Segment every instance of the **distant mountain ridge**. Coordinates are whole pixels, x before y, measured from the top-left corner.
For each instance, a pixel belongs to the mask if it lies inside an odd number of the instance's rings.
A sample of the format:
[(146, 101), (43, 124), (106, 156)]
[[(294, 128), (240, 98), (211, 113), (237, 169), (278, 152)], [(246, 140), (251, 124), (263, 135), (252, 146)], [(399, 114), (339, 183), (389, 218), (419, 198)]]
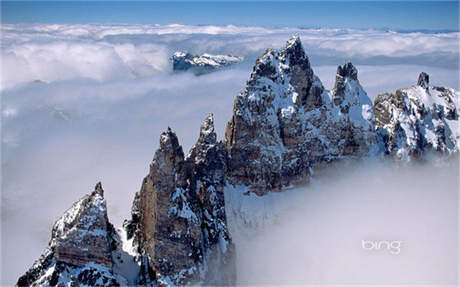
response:
[(199, 55), (193, 55), (189, 53), (181, 52), (176, 52), (172, 55), (171, 59), (173, 67), (173, 71), (177, 72), (191, 70), (195, 75), (200, 75), (212, 72), (233, 65), (242, 61), (243, 59), (242, 57), (229, 55), (214, 55), (206, 53)]
[(449, 88), (429, 86), (429, 75), (421, 72), (417, 85), (378, 96), (373, 104), (359, 82), (357, 70), (350, 61), (338, 67), (334, 88), (328, 92), (314, 73), (299, 37), (294, 35), (281, 50), (268, 50), (257, 60), (246, 86), (235, 98), (232, 118), (227, 125), (224, 141), (217, 141), (213, 116), (209, 115), (202, 124), (198, 140), (186, 156), (175, 133), (170, 128), (160, 135), (160, 147), (155, 153), (148, 175), (144, 179), (140, 190), (135, 196), (130, 217), (118, 231), (109, 223), (101, 184), (97, 184), (94, 191), (77, 202), (54, 224), (50, 244), (41, 257), (17, 282), (18, 286), (64, 285), (97, 286), (137, 285), (143, 286), (206, 285), (236, 285), (235, 248), (228, 228), (223, 189), (229, 185), (246, 185), (250, 191), (260, 195), (309, 181), (313, 170), (323, 168), (336, 160), (389, 157), (402, 161), (419, 160), (429, 153), (449, 156), (458, 153), (460, 135), (458, 123), (459, 111), (459, 92)]

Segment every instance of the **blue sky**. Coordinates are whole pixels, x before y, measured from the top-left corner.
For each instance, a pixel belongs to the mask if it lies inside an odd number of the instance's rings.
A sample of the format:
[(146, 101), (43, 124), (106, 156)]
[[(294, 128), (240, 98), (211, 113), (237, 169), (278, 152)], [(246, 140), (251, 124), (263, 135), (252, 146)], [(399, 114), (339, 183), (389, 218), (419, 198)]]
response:
[(182, 24), (241, 25), (251, 25), (271, 27), (293, 26), (300, 27), (322, 27), (355, 28), (365, 29), (369, 28), (403, 30), (459, 30), (459, 1), (453, 1), (349, 1), (322, 2), (310, 1), (247, 1), (243, 2), (233, 1), (204, 2), (186, 1), (145, 1), (135, 2), (113, 1), (56, 1), (52, 2), (34, 1), (2, 1), (2, 23), (128, 23), (159, 24), (178, 23)]

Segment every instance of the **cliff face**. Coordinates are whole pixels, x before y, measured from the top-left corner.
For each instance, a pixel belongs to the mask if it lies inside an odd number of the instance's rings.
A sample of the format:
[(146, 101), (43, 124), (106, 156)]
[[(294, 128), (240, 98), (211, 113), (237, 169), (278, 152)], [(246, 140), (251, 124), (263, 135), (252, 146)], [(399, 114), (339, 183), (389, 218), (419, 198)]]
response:
[(424, 153), (432, 151), (437, 153), (450, 154), (458, 151), (459, 132), (458, 119), (459, 114), (458, 95), (453, 89), (442, 87), (429, 86), (429, 76), (425, 73), (421, 73), (416, 86), (397, 90), (394, 94), (382, 94), (377, 97), (374, 104), (377, 131), (382, 137), (385, 147), (385, 152), (400, 159), (407, 160), (414, 158), (420, 158)]
[(132, 211), (132, 220), (125, 224), (128, 231), (128, 238), (133, 237), (139, 253), (147, 258), (148, 266), (142, 269), (150, 272), (144, 272), (144, 281), (159, 279), (181, 285), (189, 283), (220, 284), (234, 284), (233, 246), (227, 229), (223, 190), (226, 177), (227, 153), (222, 143), (217, 143), (212, 114), (203, 123), (198, 141), (186, 158), (176, 136), (170, 129), (160, 136), (160, 148), (156, 153), (150, 168), (150, 173), (144, 180), (140, 191), (134, 201)]
[(112, 269), (112, 237), (114, 230), (107, 217), (106, 204), (100, 182), (93, 192), (74, 203), (54, 225), (52, 231), (52, 237), (47, 248), (41, 256), (25, 274), (18, 279), (17, 286), (46, 286), (67, 285), (71, 282), (78, 282), (82, 285), (95, 286), (118, 286), (125, 282), (118, 280)]
[(280, 51), (268, 50), (257, 60), (246, 87), (235, 99), (232, 119), (227, 125), (225, 141), (230, 157), (229, 173), (232, 183), (251, 185), (255, 193), (262, 194), (271, 190), (308, 180), (310, 169), (336, 158), (352, 155), (362, 155), (377, 150), (373, 124), (372, 102), (359, 84), (355, 67), (350, 62), (338, 68), (335, 88), (331, 91), (325, 90), (320, 80), (314, 73), (298, 36), (294, 36), (286, 43), (286, 47)]

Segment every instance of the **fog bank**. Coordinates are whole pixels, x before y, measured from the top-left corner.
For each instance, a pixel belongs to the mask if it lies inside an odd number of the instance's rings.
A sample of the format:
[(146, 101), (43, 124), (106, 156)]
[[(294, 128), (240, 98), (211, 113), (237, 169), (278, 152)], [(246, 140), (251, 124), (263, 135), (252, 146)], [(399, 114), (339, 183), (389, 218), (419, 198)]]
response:
[(459, 168), (458, 161), (453, 160), (448, 164), (435, 167), (432, 161), (422, 165), (398, 166), (394, 163), (367, 163), (340, 165), (321, 174), (308, 186), (276, 194), (271, 194), (266, 198), (260, 198), (254, 205), (255, 198), (234, 195), (227, 199), (233, 203), (233, 207), (227, 206), (230, 226), (237, 251), (238, 284), (244, 285), (333, 284), (456, 284), (458, 244), (457, 239), (458, 217), (457, 208), (459, 192), (458, 174)]

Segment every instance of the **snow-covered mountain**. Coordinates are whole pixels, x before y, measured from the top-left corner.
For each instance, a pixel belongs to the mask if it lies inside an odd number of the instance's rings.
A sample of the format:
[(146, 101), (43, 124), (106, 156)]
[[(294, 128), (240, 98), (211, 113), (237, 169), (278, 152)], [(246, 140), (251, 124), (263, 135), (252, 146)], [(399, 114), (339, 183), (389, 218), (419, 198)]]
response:
[(52, 236), (48, 246), (42, 255), (24, 275), (20, 277), (17, 283), (18, 286), (68, 286), (73, 282), (78, 282), (83, 286), (116, 286), (125, 283), (118, 278), (113, 269), (115, 263), (112, 257), (112, 251), (115, 246), (114, 242), (115, 230), (108, 220), (106, 204), (100, 182), (93, 192), (74, 203), (54, 225), (52, 229)]
[[(428, 153), (449, 155), (457, 153), (460, 133), (458, 124), (459, 108), (458, 104), (459, 92), (449, 88), (429, 86), (429, 76), (422, 72), (416, 86), (397, 90), (395, 94), (381, 94), (372, 102), (359, 82), (357, 69), (349, 61), (337, 68), (335, 85), (331, 91), (326, 90), (312, 68), (298, 36), (293, 36), (280, 51), (268, 50), (257, 60), (246, 86), (235, 98), (232, 118), (227, 125), (225, 141), (217, 141), (213, 116), (209, 115), (202, 124), (198, 140), (186, 156), (176, 135), (170, 128), (161, 134), (159, 147), (132, 205), (131, 216), (120, 229), (114, 229), (108, 220), (101, 184), (96, 185), (95, 191), (79, 200), (55, 223), (49, 245), (41, 257), (18, 281), (18, 286), (39, 285), (75, 285), (91, 286), (138, 285), (142, 286), (209, 285), (231, 285), (236, 283), (235, 250), (227, 224), (226, 210), (232, 212), (232, 218), (240, 224), (255, 226), (261, 221), (250, 217), (270, 218), (277, 211), (269, 207), (274, 198), (266, 194), (273, 190), (282, 190), (297, 184), (308, 182), (314, 170), (320, 169), (337, 160), (390, 157), (405, 161), (421, 158)], [(265, 195), (260, 212), (253, 212), (260, 197), (249, 194)]]
[(459, 115), (459, 97), (460, 93), (450, 88), (429, 86), (429, 76), (422, 72), (418, 79), (417, 85), (407, 88), (397, 90), (394, 94), (390, 93), (382, 94), (377, 97), (374, 104), (374, 108), (376, 119), (376, 126), (385, 144), (385, 151), (401, 159), (406, 160), (415, 157), (419, 157), (427, 151), (431, 151), (450, 154), (458, 151), (458, 142), (460, 138), (460, 132), (458, 119)]
[(141, 190), (136, 195), (132, 209), (132, 219), (124, 224), (128, 234), (128, 240), (133, 240), (135, 246), (140, 255), (146, 259), (141, 261), (140, 283), (154, 282), (159, 279), (178, 285), (198, 282), (208, 285), (234, 284), (233, 245), (227, 228), (223, 190), (226, 178), (227, 153), (222, 143), (217, 143), (212, 114), (205, 119), (201, 128), (199, 139), (188, 155), (184, 157), (182, 149), (174, 132), (170, 129), (160, 135), (160, 147), (157, 151), (150, 167), (150, 172), (144, 179)]
[(40, 258), (18, 281), (17, 286), (69, 284), (77, 283), (88, 286), (116, 286), (120, 285), (169, 286), (193, 284), (216, 285), (231, 285), (235, 283), (234, 247), (227, 228), (224, 195), (224, 187), (226, 182), (227, 152), (223, 144), (216, 140), (213, 115), (208, 115), (201, 128), (199, 139), (186, 157), (174, 132), (170, 129), (160, 135), (160, 147), (156, 152), (148, 175), (144, 178), (141, 189), (136, 195), (133, 203), (131, 219), (124, 222), (123, 227), (117, 230), (108, 222), (106, 205), (101, 184), (96, 185), (95, 191), (76, 202), (54, 225), (51, 240), (48, 247)]
[(372, 108), (372, 102), (359, 83), (356, 69), (350, 62), (338, 67), (335, 88), (331, 91), (326, 90), (312, 69), (299, 37), (295, 36), (287, 42), (286, 47), (279, 51), (268, 50), (257, 61), (246, 87), (235, 99), (232, 119), (227, 126), (225, 142), (230, 154), (230, 172), (233, 183), (251, 185), (257, 193), (262, 194), (274, 189), (308, 180), (311, 169), (333, 160), (347, 156), (361, 156), (377, 152), (376, 137), (374, 131), (374, 118)]
[(184, 71), (189, 70), (193, 72), (194, 74), (199, 75), (215, 71), (216, 70), (224, 68), (242, 61), (244, 59), (241, 57), (229, 55), (212, 55), (207, 53), (200, 55), (193, 55), (189, 53), (180, 52), (176, 52), (172, 55), (171, 59), (173, 66), (173, 71)]

